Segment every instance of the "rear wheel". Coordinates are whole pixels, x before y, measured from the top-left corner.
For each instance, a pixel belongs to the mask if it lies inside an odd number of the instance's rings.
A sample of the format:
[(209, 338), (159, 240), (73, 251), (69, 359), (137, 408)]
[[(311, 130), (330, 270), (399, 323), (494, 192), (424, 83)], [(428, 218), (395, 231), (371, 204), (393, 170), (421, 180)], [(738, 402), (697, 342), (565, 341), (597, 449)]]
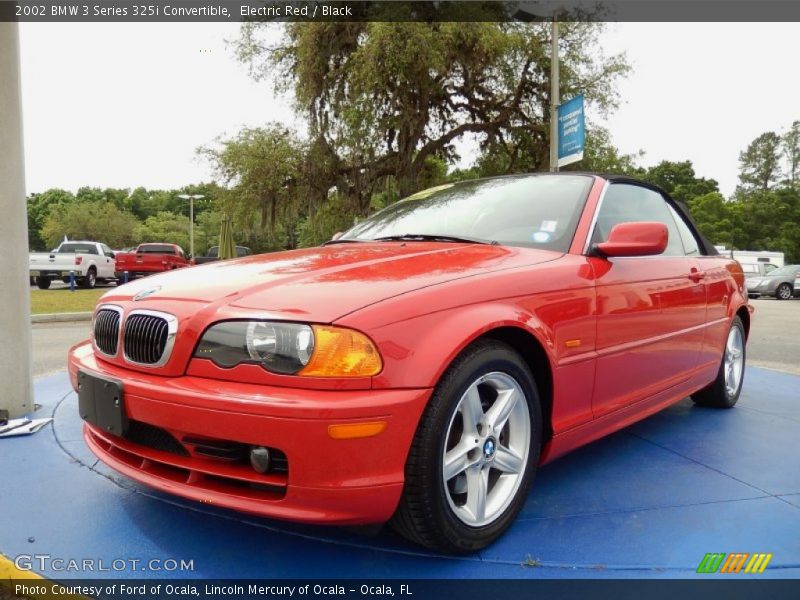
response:
[(90, 268), (87, 273), (85, 277), (81, 281), (81, 287), (88, 289), (92, 289), (95, 288), (97, 280), (96, 279), (96, 272), (94, 268)]
[(400, 534), (415, 542), (436, 550), (451, 552), (467, 552), (481, 549), (499, 537), (510, 525), (523, 505), (538, 462), (542, 435), (541, 408), (533, 376), (524, 361), (508, 346), (498, 341), (482, 341), (472, 346), (451, 365), (437, 386), (421, 420), (407, 460), (404, 494), (391, 524)]
[(782, 283), (776, 290), (776, 299), (782, 300), (786, 300), (791, 299), (793, 294), (792, 287), (787, 283)]
[(708, 386), (692, 395), (693, 402), (701, 406), (720, 408), (732, 408), (738, 400), (743, 382), (746, 359), (745, 335), (743, 323), (737, 315), (733, 320), (726, 341), (721, 365), (716, 379)]
[(45, 290), (50, 288), (51, 283), (51, 279), (47, 278), (39, 277), (36, 278), (36, 283), (39, 288)]

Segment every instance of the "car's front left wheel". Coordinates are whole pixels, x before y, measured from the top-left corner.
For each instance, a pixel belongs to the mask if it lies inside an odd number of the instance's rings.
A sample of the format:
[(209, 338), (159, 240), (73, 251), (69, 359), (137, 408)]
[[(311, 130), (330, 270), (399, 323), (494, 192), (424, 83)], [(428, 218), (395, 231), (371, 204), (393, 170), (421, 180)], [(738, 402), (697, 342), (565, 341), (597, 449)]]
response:
[(391, 525), (404, 537), (435, 550), (458, 553), (479, 550), (498, 538), (511, 524), (523, 505), (538, 463), (542, 438), (542, 412), (534, 378), (525, 362), (511, 347), (499, 341), (485, 340), (474, 344), (455, 360), (436, 387), (418, 427), (406, 464), (404, 493)]

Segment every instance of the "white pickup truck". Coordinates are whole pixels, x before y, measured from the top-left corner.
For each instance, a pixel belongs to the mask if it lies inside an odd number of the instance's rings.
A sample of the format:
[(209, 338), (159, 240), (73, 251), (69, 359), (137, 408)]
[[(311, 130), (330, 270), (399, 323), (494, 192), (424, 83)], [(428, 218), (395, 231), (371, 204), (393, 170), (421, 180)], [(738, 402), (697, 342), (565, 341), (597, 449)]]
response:
[(65, 241), (54, 251), (50, 253), (31, 253), (29, 257), (30, 276), (35, 279), (39, 289), (48, 289), (53, 279), (60, 279), (66, 283), (70, 282), (70, 275), (73, 271), (77, 283), (83, 288), (94, 288), (97, 282), (114, 278), (116, 263), (113, 251), (105, 244), (89, 241)]

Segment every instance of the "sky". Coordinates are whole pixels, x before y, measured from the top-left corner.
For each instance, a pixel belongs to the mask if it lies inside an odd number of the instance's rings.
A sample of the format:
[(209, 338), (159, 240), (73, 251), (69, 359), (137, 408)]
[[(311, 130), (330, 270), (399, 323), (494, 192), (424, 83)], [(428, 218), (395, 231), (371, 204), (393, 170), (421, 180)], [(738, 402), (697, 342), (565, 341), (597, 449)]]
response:
[[(27, 191), (34, 194), (56, 186), (74, 191), (83, 186), (98, 187), (168, 189), (214, 179), (210, 165), (196, 155), (196, 149), (247, 126), (254, 127), (272, 120), (294, 123), (289, 99), (274, 94), (270, 82), (254, 82), (226, 42), (237, 38), (238, 25), (222, 23), (139, 24), (117, 23), (21, 23), (20, 28), (22, 84)], [(611, 130), (613, 143), (624, 153), (646, 152), (640, 163), (646, 167), (664, 160), (692, 160), (697, 175), (717, 179), (724, 194), (732, 194), (738, 178), (738, 155), (753, 138), (766, 131), (784, 132), (800, 115), (800, 81), (789, 62), (800, 55), (800, 23), (655, 23), (612, 23), (601, 38), (604, 53), (626, 52), (634, 71), (617, 86), (622, 100), (618, 110), (598, 123)], [(464, 163), (472, 158), (466, 147)]]

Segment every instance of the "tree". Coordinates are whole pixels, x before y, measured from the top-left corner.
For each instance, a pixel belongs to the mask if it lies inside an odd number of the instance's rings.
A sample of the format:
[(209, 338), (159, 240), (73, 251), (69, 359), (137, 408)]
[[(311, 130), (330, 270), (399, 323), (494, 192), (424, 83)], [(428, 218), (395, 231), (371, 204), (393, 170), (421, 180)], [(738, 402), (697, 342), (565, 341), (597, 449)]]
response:
[(40, 232), (50, 212), (51, 207), (58, 205), (67, 205), (75, 201), (75, 196), (70, 192), (60, 189), (51, 189), (39, 194), (33, 194), (29, 197), (27, 202), (29, 247), (33, 250), (48, 250), (53, 247), (46, 243), (44, 239), (40, 236)]
[(740, 191), (745, 192), (755, 190), (766, 190), (779, 181), (781, 176), (780, 156), (781, 139), (775, 132), (767, 132), (762, 134), (750, 143), (746, 150), (740, 153), (739, 159), (740, 165)]
[(716, 180), (696, 177), (692, 162), (687, 160), (681, 162), (663, 161), (657, 165), (641, 172), (640, 176), (646, 181), (659, 186), (674, 198), (685, 203), (696, 197), (720, 192)]
[(782, 144), (783, 152), (788, 164), (788, 178), (791, 185), (796, 188), (798, 181), (798, 176), (800, 176), (800, 121), (794, 121), (791, 127), (782, 137)]
[[(325, 189), (335, 186), (341, 196), (350, 199), (357, 215), (368, 213), (373, 195), (388, 175), (395, 176), (400, 197), (421, 187), (419, 177), (430, 156), (451, 162), (455, 155), (454, 143), (465, 135), (474, 135), (484, 147), (505, 147), (512, 160), (517, 147), (536, 163), (525, 170), (541, 170), (547, 155), (549, 106), (549, 25), (540, 23), (444, 22), (453, 8), (446, 3), (425, 6), (430, 22), (381, 21), (344, 23), (291, 23), (282, 25), (280, 42), (269, 44), (264, 35), (266, 27), (262, 22), (244, 24), (237, 54), (257, 78), (280, 72), (282, 89), (293, 91), (298, 109), (307, 119), (312, 148), (315, 153), (313, 181), (323, 181)], [(612, 84), (629, 70), (623, 56), (606, 58), (598, 52), (597, 37), (601, 27), (598, 23), (562, 23), (561, 50), (561, 91), (567, 97), (581, 91), (602, 114), (617, 105)], [(361, 10), (398, 12), (409, 9), (405, 4), (364, 2)]]
[[(176, 214), (168, 211), (164, 211), (149, 217), (144, 222), (135, 226), (133, 234), (135, 239), (138, 243), (155, 242), (167, 242), (179, 245), (188, 253), (190, 245), (190, 222), (188, 216)], [(195, 227), (194, 231), (195, 243), (195, 251), (207, 248), (208, 244), (206, 229)]]
[(284, 243), (294, 248), (294, 225), (287, 229), (282, 221), (295, 223), (299, 214), (307, 208), (308, 192), (307, 176), (303, 166), (311, 163), (305, 143), (299, 140), (297, 134), (282, 125), (273, 123), (263, 128), (243, 129), (234, 139), (218, 139), (216, 147), (201, 148), (197, 151), (210, 160), (221, 180), (232, 189), (225, 193), (220, 200), (220, 209), (231, 215), (236, 229), (247, 234), (255, 233), (259, 230), (268, 233), (273, 243), (279, 244), (279, 231), (283, 231), (290, 239)]
[(97, 240), (115, 248), (130, 245), (134, 240), (133, 231), (137, 221), (131, 213), (120, 211), (112, 202), (76, 201), (69, 204), (56, 204), (52, 206), (40, 232), (40, 236), (50, 248), (56, 247), (63, 239), (65, 235), (71, 239)]

